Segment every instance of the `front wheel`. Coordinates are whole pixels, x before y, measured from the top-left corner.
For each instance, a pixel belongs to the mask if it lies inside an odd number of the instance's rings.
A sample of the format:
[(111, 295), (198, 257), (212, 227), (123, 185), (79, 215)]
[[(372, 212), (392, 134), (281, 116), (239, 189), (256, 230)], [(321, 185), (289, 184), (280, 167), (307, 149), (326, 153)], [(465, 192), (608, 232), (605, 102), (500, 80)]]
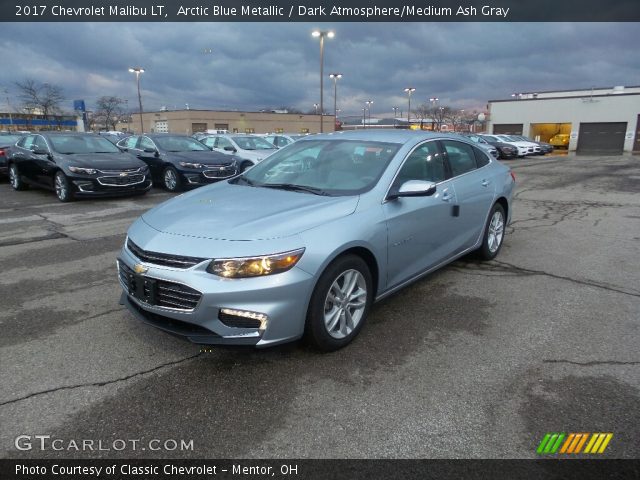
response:
[(57, 171), (54, 178), (54, 182), (55, 192), (58, 199), (62, 202), (68, 202), (73, 201), (74, 197), (69, 180), (66, 176), (62, 171)]
[(26, 189), (26, 185), (21, 178), (18, 170), (16, 165), (13, 162), (9, 167), (9, 173), (8, 171), (10, 185), (11, 185), (13, 189), (18, 191)]
[(485, 230), (482, 245), (478, 252), (483, 260), (492, 260), (498, 255), (504, 239), (504, 233), (506, 221), (506, 217), (504, 209), (499, 203), (496, 203), (491, 210)]
[(175, 168), (171, 166), (167, 166), (163, 171), (162, 175), (163, 185), (165, 189), (171, 192), (176, 192), (181, 190), (182, 186), (179, 175)]
[(364, 324), (373, 300), (373, 288), (371, 274), (367, 265), (360, 257), (353, 255), (347, 255), (340, 257), (330, 264), (320, 277), (312, 295), (307, 315), (305, 335), (310, 344), (322, 351), (333, 351), (344, 347), (356, 337)]

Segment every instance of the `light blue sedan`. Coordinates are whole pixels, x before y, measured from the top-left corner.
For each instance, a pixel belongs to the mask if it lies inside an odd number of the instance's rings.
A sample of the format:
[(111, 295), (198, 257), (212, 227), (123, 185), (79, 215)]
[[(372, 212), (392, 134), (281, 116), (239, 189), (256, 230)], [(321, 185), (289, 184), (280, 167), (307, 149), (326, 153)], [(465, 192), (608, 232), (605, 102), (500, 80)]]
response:
[(144, 214), (131, 226), (118, 260), (119, 278), (124, 291), (120, 301), (140, 320), (201, 345), (238, 344), (265, 347), (304, 338), (320, 350), (331, 351), (347, 345), (362, 329), (373, 303), (473, 250), (489, 261), (499, 253), (510, 218), (515, 179), (511, 171), (480, 148), (460, 136), (399, 130), (365, 130), (312, 136), (289, 145), (237, 177), (175, 197)]

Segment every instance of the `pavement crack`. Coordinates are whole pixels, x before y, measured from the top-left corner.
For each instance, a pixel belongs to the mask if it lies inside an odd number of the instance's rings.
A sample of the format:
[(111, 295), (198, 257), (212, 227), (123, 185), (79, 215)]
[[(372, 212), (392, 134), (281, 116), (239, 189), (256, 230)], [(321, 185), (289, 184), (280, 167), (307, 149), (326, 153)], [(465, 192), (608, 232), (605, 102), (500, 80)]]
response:
[(581, 285), (588, 286), (635, 297), (640, 297), (640, 293), (625, 290), (613, 286), (586, 280), (575, 279), (571, 277), (538, 270), (524, 268), (505, 262), (494, 260), (490, 263), (472, 262), (460, 262), (452, 266), (452, 268), (462, 272), (477, 275), (484, 271), (486, 276), (501, 276), (495, 274), (509, 274), (513, 276), (547, 276), (553, 278), (570, 282)]
[(605, 361), (598, 361), (580, 362), (563, 359), (547, 359), (542, 361), (545, 363), (564, 363), (573, 365), (584, 366), (609, 365), (640, 365), (640, 361), (615, 361), (611, 360)]
[(88, 387), (100, 387), (125, 381), (132, 378), (148, 374), (167, 367), (180, 364), (196, 358), (202, 355), (202, 351), (198, 353), (181, 359), (164, 363), (150, 369), (138, 372), (115, 379), (101, 382), (96, 382), (73, 385), (63, 386), (32, 393), (24, 396), (0, 403), (0, 407), (16, 403), (38, 396), (65, 390), (69, 390)]

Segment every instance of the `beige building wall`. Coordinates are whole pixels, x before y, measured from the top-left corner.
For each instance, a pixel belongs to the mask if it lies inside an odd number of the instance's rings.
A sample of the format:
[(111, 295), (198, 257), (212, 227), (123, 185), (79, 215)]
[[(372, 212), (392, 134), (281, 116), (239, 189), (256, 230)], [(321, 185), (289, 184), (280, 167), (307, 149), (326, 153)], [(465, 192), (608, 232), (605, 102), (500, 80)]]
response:
[[(270, 133), (274, 132), (295, 133), (320, 133), (320, 115), (282, 113), (196, 110), (177, 110), (175, 111), (145, 112), (142, 116), (144, 132), (164, 132), (184, 134), (190, 135), (196, 131), (220, 129), (227, 129), (231, 133)], [(331, 115), (323, 115), (323, 122), (324, 132), (333, 132), (335, 128), (335, 117)], [(129, 131), (140, 134), (140, 115), (133, 113), (128, 127)], [(127, 129), (127, 123), (119, 123), (117, 129), (122, 130)]]

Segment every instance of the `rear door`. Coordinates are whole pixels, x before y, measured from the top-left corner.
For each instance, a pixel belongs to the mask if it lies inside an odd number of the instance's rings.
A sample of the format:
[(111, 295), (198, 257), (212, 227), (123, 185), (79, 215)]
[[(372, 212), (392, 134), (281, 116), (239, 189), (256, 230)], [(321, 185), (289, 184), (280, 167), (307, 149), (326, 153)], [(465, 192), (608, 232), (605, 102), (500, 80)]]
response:
[(26, 136), (19, 141), (15, 149), (13, 149), (12, 158), (16, 166), (21, 177), (23, 177), (29, 182), (36, 182), (36, 167), (34, 161), (33, 155), (31, 150), (35, 140), (36, 135), (32, 134)]
[(487, 216), (494, 200), (496, 187), (488, 155), (480, 149), (469, 144), (453, 140), (441, 140), (445, 156), (450, 169), (457, 202), (459, 227), (454, 242), (457, 248), (456, 253), (467, 249), (474, 245), (483, 231)]

